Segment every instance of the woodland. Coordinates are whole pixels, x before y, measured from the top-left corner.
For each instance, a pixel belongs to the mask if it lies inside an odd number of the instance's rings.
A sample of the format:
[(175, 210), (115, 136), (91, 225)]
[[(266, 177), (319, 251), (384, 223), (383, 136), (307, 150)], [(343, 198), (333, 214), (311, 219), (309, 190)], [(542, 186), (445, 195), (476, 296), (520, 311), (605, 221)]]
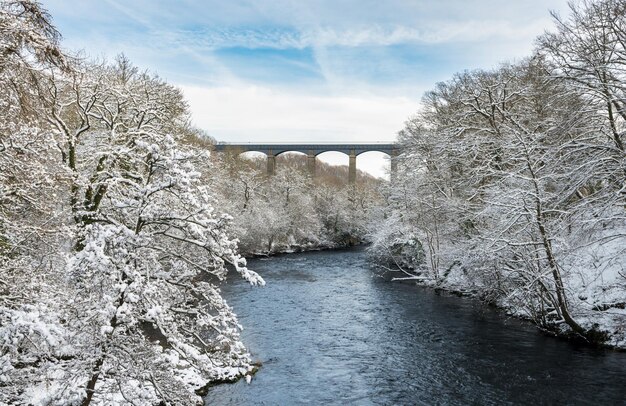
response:
[(0, 403), (48, 405), (197, 404), (210, 383), (248, 379), (257, 369), (241, 339), (236, 314), (222, 298), (219, 287), (228, 274), (262, 286), (265, 280), (246, 266), (246, 256), (346, 247), (366, 243), (372, 263), (397, 280), (406, 280), (478, 297), (536, 324), (542, 331), (594, 344), (626, 349), (626, 0), (579, 1), (572, 4), (568, 16), (553, 15), (554, 27), (537, 39), (533, 55), (492, 69), (462, 71), (427, 92), (398, 135), (397, 171), (389, 182), (360, 172), (354, 185), (347, 184), (347, 168), (318, 163), (316, 175), (311, 177), (301, 156), (288, 154), (277, 157), (277, 174), (267, 177), (263, 160), (211, 151), (215, 140), (193, 125), (182, 91), (153, 73), (137, 68), (124, 54), (111, 61), (94, 61), (62, 48), (50, 15), (34, 0), (0, 0)]

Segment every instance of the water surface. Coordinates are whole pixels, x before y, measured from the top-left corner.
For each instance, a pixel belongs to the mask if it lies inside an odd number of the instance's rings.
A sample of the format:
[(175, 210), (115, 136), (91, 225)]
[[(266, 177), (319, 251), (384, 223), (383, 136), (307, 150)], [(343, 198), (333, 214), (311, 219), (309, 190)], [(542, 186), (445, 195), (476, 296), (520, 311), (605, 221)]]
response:
[(626, 405), (626, 353), (586, 348), (541, 335), (532, 325), (510, 318), (471, 299), (438, 294), (429, 289), (407, 284), (387, 282), (370, 267), (362, 250), (293, 254), (249, 262), (250, 268), (259, 272), (268, 283), (264, 288), (252, 287), (232, 276), (222, 289), (225, 297), (234, 308), (244, 328), (242, 336), (254, 359), (262, 361), (263, 366), (249, 385), (244, 382), (214, 387), (206, 398), (206, 405), (239, 405), (355, 404), (362, 405), (475, 405), (535, 404)]

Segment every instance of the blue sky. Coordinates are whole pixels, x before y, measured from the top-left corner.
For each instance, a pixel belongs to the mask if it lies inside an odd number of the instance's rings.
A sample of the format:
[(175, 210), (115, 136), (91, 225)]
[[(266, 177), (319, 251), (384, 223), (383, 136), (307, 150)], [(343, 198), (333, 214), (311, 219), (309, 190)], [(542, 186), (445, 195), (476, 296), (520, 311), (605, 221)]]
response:
[[(275, 0), (271, 1), (237, 0), (205, 1), (123, 0), (43, 0), (64, 38), (63, 43), (67, 49), (82, 50), (89, 56), (111, 59), (122, 51), (138, 65), (183, 88), (191, 107), (194, 123), (221, 141), (323, 142), (328, 141), (392, 141), (406, 119), (417, 111), (422, 93), (461, 70), (494, 67), (500, 62), (524, 57), (532, 51), (534, 38), (552, 26), (549, 10), (567, 13), (567, 0), (415, 0), (411, 1), (327, 0)], [(329, 156), (330, 161), (347, 159)]]

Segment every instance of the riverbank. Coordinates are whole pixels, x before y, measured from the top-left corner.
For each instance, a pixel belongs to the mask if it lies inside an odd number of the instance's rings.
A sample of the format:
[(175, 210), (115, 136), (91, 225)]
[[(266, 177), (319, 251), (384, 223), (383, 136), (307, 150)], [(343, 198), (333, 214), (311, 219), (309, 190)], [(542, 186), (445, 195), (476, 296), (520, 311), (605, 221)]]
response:
[[(538, 324), (524, 310), (514, 306), (504, 298), (490, 297), (479, 287), (473, 286), (464, 278), (448, 274), (444, 280), (437, 281), (425, 272), (417, 273), (412, 276), (408, 275), (406, 271), (376, 265), (386, 273), (386, 278), (393, 282), (414, 283), (420, 286), (430, 288), (437, 292), (444, 292), (458, 296), (478, 300), (488, 306), (496, 308), (509, 316), (524, 320), (530, 323), (543, 333), (549, 336), (568, 341), (599, 348), (605, 348), (617, 351), (626, 352), (626, 310), (621, 306), (591, 310), (597, 314), (574, 314), (580, 324), (590, 332), (590, 337), (595, 340), (589, 340), (574, 333), (563, 324), (551, 326), (542, 326)], [(612, 310), (612, 313), (605, 313)]]
[(361, 241), (350, 241), (352, 242), (340, 243), (326, 242), (322, 243), (302, 245), (303, 244), (297, 244), (285, 247), (280, 247), (274, 250), (268, 251), (242, 251), (241, 255), (247, 259), (263, 258), (300, 253), (323, 251), (345, 250), (360, 247), (366, 247), (368, 243)]

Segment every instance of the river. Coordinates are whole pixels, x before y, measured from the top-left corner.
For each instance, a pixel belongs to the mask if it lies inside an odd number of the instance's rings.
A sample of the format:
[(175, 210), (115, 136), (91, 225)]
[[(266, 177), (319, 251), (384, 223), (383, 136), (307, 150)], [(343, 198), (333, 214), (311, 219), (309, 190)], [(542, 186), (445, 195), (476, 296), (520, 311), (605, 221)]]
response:
[(418, 405), (503, 405), (507, 404), (602, 405), (626, 405), (626, 353), (582, 347), (543, 335), (528, 323), (511, 318), (472, 299), (437, 293), (427, 288), (385, 281), (370, 267), (362, 249), (293, 254), (249, 261), (249, 267), (260, 273), (268, 284), (264, 287), (252, 287), (232, 276), (222, 289), (225, 297), (234, 308), (244, 329), (241, 336), (255, 358), (264, 364), (249, 385), (245, 381), (213, 387), (205, 399), (206, 405), (295, 405), (299, 404)]

